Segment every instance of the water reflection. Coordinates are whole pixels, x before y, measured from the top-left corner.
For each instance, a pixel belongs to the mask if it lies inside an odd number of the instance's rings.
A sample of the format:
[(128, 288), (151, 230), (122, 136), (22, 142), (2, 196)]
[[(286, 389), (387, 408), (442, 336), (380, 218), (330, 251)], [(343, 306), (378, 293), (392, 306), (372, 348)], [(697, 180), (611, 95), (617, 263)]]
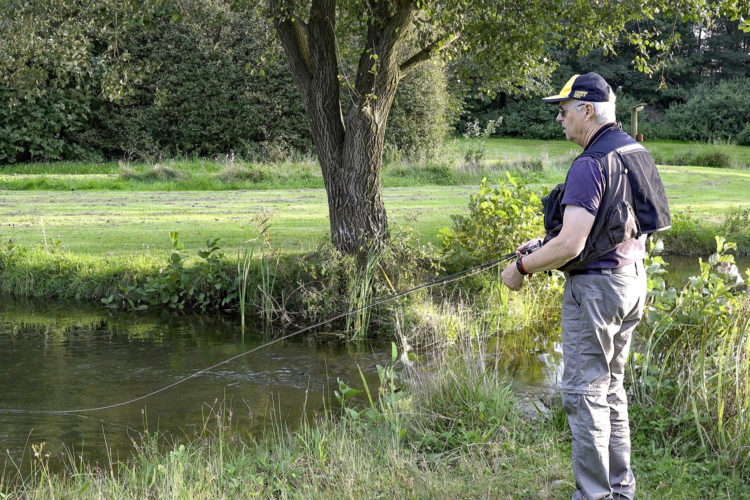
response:
[[(695, 276), (700, 274), (700, 270), (698, 257), (672, 256), (667, 256), (663, 258), (668, 265), (667, 270), (666, 281), (668, 285), (679, 289), (685, 284), (690, 276)], [(750, 257), (735, 257), (735, 261), (742, 277), (745, 278), (745, 270), (750, 268)], [(704, 257), (702, 261), (707, 261), (708, 257)]]
[[(106, 406), (131, 399), (161, 388), (206, 367), (261, 345), (268, 338), (258, 333), (246, 334), (243, 339), (235, 323), (216, 319), (181, 317), (177, 318), (111, 318), (82, 314), (77, 322), (74, 314), (51, 310), (48, 315), (4, 307), (0, 317), (0, 408), (54, 411)], [(53, 467), (57, 467), (64, 448), (72, 449), (91, 461), (106, 461), (106, 447), (112, 449), (115, 457), (126, 458), (133, 447), (128, 436), (147, 430), (190, 436), (217, 404), (233, 407), (233, 423), (237, 428), (253, 430), (266, 425), (273, 418), (294, 426), (303, 414), (321, 410), (330, 394), (328, 388), (338, 377), (355, 385), (360, 381), (358, 365), (375, 385), (376, 365), (390, 362), (390, 347), (374, 344), (356, 346), (319, 343), (310, 336), (278, 343), (210, 371), (140, 402), (99, 411), (70, 414), (0, 413), (0, 445), (8, 451), (6, 458), (19, 462), (25, 449), (27, 461), (30, 443), (46, 442), (45, 451), (50, 453)]]

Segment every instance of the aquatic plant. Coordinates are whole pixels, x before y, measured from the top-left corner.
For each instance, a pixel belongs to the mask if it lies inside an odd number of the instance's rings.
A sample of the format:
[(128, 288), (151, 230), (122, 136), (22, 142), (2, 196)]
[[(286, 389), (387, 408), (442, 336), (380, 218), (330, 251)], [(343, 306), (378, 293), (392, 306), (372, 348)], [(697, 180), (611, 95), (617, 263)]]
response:
[(172, 244), (172, 249), (167, 265), (159, 270), (158, 274), (147, 276), (144, 282), (120, 286), (120, 294), (103, 297), (101, 301), (106, 307), (115, 309), (119, 308), (140, 311), (156, 308), (164, 308), (176, 311), (192, 310), (200, 312), (216, 311), (233, 304), (239, 294), (236, 285), (237, 277), (222, 260), (223, 255), (219, 245), (219, 238), (207, 238), (204, 249), (197, 252), (200, 259), (194, 266), (186, 267), (184, 258), (181, 252), (184, 248), (179, 232), (175, 231), (169, 233)]

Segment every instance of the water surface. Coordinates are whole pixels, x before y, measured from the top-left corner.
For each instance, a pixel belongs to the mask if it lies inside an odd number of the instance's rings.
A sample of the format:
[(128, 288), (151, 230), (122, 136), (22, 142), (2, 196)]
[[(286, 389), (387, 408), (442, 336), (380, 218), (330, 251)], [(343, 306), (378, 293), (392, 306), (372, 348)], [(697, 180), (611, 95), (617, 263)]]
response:
[(246, 333), (244, 339), (238, 326), (232, 321), (191, 317), (144, 318), (108, 318), (95, 311), (88, 314), (65, 308), (40, 313), (4, 307), (0, 311), (0, 409), (28, 410), (22, 413), (0, 412), (0, 444), (7, 460), (20, 461), (25, 452), (27, 462), (31, 444), (43, 443), (54, 465), (66, 449), (91, 461), (105, 461), (108, 447), (116, 458), (127, 458), (132, 447), (131, 438), (146, 430), (181, 436), (193, 436), (220, 407), (232, 409), (232, 425), (237, 429), (257, 430), (275, 421), (295, 426), (304, 414), (311, 414), (334, 402), (331, 389), (338, 378), (360, 387), (359, 365), (373, 387), (377, 386), (376, 365), (390, 363), (390, 344), (345, 345), (339, 342), (322, 342), (310, 336), (283, 341), (216, 368), (142, 401), (103, 410), (68, 414), (35, 413), (91, 408), (111, 405), (150, 393), (223, 360), (262, 345), (273, 338), (256, 331)]

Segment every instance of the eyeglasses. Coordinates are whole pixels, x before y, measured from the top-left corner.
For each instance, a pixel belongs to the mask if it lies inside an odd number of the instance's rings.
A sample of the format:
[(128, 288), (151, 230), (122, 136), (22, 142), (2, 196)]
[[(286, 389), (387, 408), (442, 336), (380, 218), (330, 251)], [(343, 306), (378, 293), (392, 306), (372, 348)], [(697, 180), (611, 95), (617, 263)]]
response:
[(581, 107), (587, 105), (584, 103), (579, 103), (568, 108), (564, 108), (560, 107), (558, 112), (558, 116), (560, 116), (564, 119), (566, 115), (566, 113), (575, 108), (576, 108), (580, 109)]

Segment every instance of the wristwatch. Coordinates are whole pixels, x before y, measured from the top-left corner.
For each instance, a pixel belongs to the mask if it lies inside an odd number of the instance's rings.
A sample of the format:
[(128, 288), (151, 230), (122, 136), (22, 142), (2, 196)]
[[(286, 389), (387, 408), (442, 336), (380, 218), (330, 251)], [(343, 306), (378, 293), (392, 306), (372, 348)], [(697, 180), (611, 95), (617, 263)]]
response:
[(516, 265), (517, 269), (521, 275), (526, 275), (530, 274), (525, 269), (522, 262), (522, 257), (519, 257), (516, 261)]

